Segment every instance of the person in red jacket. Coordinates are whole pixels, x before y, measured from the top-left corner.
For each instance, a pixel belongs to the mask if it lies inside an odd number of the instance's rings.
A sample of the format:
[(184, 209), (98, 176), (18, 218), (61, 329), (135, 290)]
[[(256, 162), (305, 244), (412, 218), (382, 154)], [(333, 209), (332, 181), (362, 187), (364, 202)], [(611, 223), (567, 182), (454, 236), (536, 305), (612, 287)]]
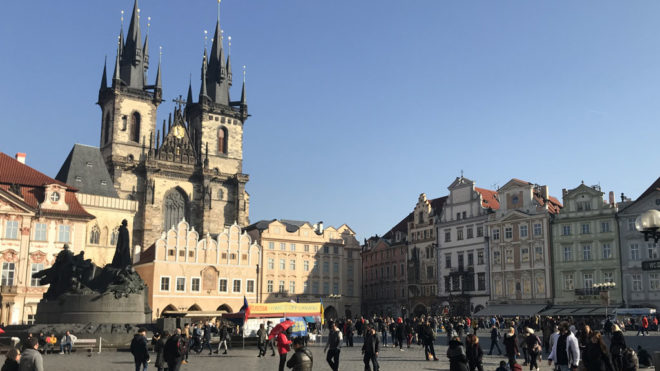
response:
[(277, 344), (278, 352), (280, 356), (279, 366), (278, 371), (284, 371), (284, 367), (286, 363), (287, 354), (290, 349), (290, 345), (292, 342), (288, 337), (292, 332), (291, 328), (286, 329), (286, 334), (281, 332), (277, 335), (276, 340)]
[(656, 331), (660, 331), (660, 328), (658, 326), (658, 318), (656, 317), (654, 317), (652, 321), (653, 324)]

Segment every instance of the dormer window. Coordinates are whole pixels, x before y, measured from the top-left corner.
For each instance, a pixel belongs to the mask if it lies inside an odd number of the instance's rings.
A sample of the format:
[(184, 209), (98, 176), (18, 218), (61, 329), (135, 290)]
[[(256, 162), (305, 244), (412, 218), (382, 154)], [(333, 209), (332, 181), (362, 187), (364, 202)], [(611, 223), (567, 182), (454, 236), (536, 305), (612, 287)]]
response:
[(50, 201), (55, 203), (59, 201), (60, 200), (60, 196), (59, 192), (53, 192), (50, 197)]

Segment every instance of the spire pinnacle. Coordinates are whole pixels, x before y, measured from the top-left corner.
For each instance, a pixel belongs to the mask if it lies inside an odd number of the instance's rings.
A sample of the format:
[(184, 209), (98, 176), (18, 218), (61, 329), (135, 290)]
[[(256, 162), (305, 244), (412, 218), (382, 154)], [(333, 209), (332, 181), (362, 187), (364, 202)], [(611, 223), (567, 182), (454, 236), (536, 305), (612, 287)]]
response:
[(190, 74), (188, 91), (187, 95), (186, 104), (187, 106), (192, 104), (193, 102), (192, 89), (191, 74)]
[(106, 89), (107, 87), (107, 54), (105, 57), (104, 65), (101, 82), (100, 89), (101, 90)]
[(204, 51), (202, 68), (201, 69), (201, 84), (199, 97), (199, 101), (200, 103), (204, 101), (204, 98), (208, 96), (207, 89), (206, 78), (207, 80), (207, 51), (205, 47)]
[(162, 89), (161, 75), (161, 71), (162, 51), (162, 46), (160, 46), (159, 49), (159, 61), (158, 65), (156, 78), (155, 89)]
[[(140, 25), (140, 11), (137, 0), (135, 0), (126, 40), (121, 55), (121, 78), (128, 87), (143, 90), (145, 86), (145, 76), (148, 63), (145, 59), (146, 54), (143, 50), (143, 46), (141, 38)], [(145, 40), (145, 46), (148, 46)]]
[(243, 107), (247, 107), (246, 87), (246, 67), (244, 64), (243, 69), (243, 81), (241, 97), (241, 106)]
[(121, 34), (118, 38), (117, 54), (116, 56), (115, 67), (113, 75), (113, 79), (112, 86), (114, 88), (119, 88), (121, 83), (120, 68), (120, 59), (122, 44), (122, 37)]

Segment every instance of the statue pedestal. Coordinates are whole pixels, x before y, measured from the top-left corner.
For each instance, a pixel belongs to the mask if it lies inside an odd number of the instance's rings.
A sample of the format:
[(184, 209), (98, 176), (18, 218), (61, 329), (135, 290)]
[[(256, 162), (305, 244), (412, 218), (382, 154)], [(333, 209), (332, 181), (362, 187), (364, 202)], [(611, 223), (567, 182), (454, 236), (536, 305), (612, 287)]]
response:
[(112, 293), (100, 294), (76, 294), (66, 293), (53, 300), (42, 299), (37, 307), (35, 323), (40, 324), (69, 323), (95, 323), (100, 324), (107, 323), (142, 324), (151, 322), (150, 313), (146, 313), (146, 297), (144, 292), (137, 294), (130, 294), (126, 297), (116, 298)]

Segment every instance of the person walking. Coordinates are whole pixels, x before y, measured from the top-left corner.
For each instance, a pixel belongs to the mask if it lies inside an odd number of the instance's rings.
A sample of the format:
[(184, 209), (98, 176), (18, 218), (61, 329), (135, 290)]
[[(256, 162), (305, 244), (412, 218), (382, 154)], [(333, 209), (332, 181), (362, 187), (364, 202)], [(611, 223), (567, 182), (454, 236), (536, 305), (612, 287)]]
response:
[(336, 371), (339, 369), (339, 360), (341, 343), (341, 339), (339, 330), (335, 322), (329, 322), (329, 331), (328, 338), (326, 344), (324, 348), (324, 352), (327, 352), (326, 360), (330, 366), (331, 370)]
[(539, 368), (538, 363), (538, 359), (540, 358), (542, 351), (542, 346), (540, 338), (536, 335), (533, 329), (528, 327), (526, 328), (527, 336), (525, 340), (527, 347), (528, 356), (529, 360), (529, 367), (530, 371), (538, 371)]
[[(268, 347), (270, 348), (272, 352), (271, 356), (275, 356), (275, 346), (274, 348), (275, 339), (273, 338), (274, 339), (269, 339), (267, 343), (266, 349), (267, 351)], [(273, 326), (272, 321), (267, 321), (266, 330), (267, 334), (270, 334), (273, 328)]]
[(577, 369), (580, 361), (580, 355), (578, 341), (574, 334), (569, 329), (569, 323), (565, 321), (559, 324), (560, 335), (557, 339), (548, 358), (548, 363), (550, 366), (554, 362), (558, 370), (563, 371), (569, 371)]
[(646, 335), (647, 336), (649, 335), (648, 330), (649, 325), (649, 321), (647, 316), (643, 316), (641, 320), (641, 321), (637, 335), (638, 336), (639, 336), (641, 332), (642, 336)]
[(211, 345), (211, 338), (213, 330), (213, 328), (210, 323), (210, 322), (207, 321), (202, 328), (203, 332), (201, 345), (199, 349), (198, 353), (201, 353), (207, 347), (209, 351), (209, 355), (213, 355), (213, 351)]
[(449, 345), (447, 351), (447, 356), (450, 362), (450, 371), (468, 371), (467, 355), (466, 354), (462, 343), (459, 337), (455, 336), (449, 341)]
[(505, 352), (510, 364), (512, 363), (511, 361), (516, 359), (520, 355), (517, 338), (516, 336), (514, 327), (510, 327), (508, 333), (504, 335), (503, 343), (505, 347)]
[(182, 336), (182, 330), (179, 328), (177, 328), (175, 334), (168, 339), (165, 344), (164, 353), (164, 357), (163, 357), (167, 364), (168, 371), (179, 371), (184, 359), (188, 342), (186, 338)]
[(435, 353), (434, 346), (435, 336), (431, 327), (430, 323), (427, 321), (422, 328), (422, 332), (420, 335), (422, 338), (422, 342), (424, 346), (425, 354), (425, 359), (428, 361), (432, 357), (434, 361), (439, 361)]
[(371, 327), (367, 329), (365, 334), (363, 347), (362, 348), (362, 352), (364, 356), (363, 361), (365, 365), (365, 371), (371, 371), (370, 362), (373, 366), (373, 371), (379, 371), (378, 355), (379, 353), (380, 344), (375, 328)]
[(397, 318), (397, 323), (395, 329), (395, 335), (401, 352), (402, 350), (403, 352), (403, 343), (405, 335), (405, 326), (401, 317)]
[(294, 339), (293, 344), (294, 353), (287, 363), (286, 366), (294, 371), (312, 371), (313, 363), (313, 357), (311, 352), (305, 347), (304, 340), (301, 336)]
[(479, 338), (474, 334), (466, 336), (466, 355), (468, 363), (469, 371), (475, 371), (473, 370), (483, 371), (483, 351), (479, 343)]
[(618, 325), (614, 324), (612, 327), (612, 335), (610, 343), (610, 354), (613, 365), (616, 371), (623, 371), (623, 353), (627, 346), (623, 333)]
[(18, 371), (44, 371), (43, 360), (41, 353), (38, 352), (38, 339), (35, 337), (31, 337), (26, 339), (23, 345), (24, 347), (23, 351), (20, 357), (19, 366)]
[(166, 367), (166, 363), (164, 359), (164, 354), (165, 344), (169, 336), (169, 334), (166, 330), (162, 335), (157, 331), (152, 338), (152, 342), (153, 350), (156, 356), (156, 359), (154, 363), (154, 367), (156, 367), (158, 371), (163, 371)]
[(490, 349), (488, 355), (492, 355), (493, 351), (493, 348), (496, 347), (498, 351), (498, 354), (501, 355), (502, 353), (499, 344), (499, 340), (501, 337), (501, 335), (495, 323), (493, 321), (492, 324), (490, 334), (490, 338), (491, 342)]
[(0, 371), (19, 371), (20, 351), (16, 348), (10, 348), (7, 352), (5, 362), (2, 367)]
[(146, 330), (145, 328), (139, 328), (137, 333), (132, 340), (130, 346), (130, 351), (134, 358), (135, 368), (136, 371), (146, 371), (150, 358), (149, 352), (147, 347)]
[(349, 348), (354, 346), (354, 327), (353, 323), (351, 319), (348, 319), (345, 325), (345, 334), (346, 344)]
[(265, 356), (266, 352), (266, 348), (267, 338), (268, 334), (263, 323), (261, 323), (260, 326), (259, 330), (257, 332), (257, 343), (259, 351), (258, 356), (259, 357)]
[(591, 335), (582, 354), (583, 364), (586, 370), (587, 371), (613, 371), (614, 367), (610, 359), (608, 350), (602, 339), (601, 333), (597, 331), (590, 333)]
[(219, 340), (218, 347), (216, 352), (220, 351), (221, 347), (224, 347), (224, 351), (222, 354), (226, 355), (228, 350), (228, 344), (229, 332), (228, 328), (226, 324), (222, 324), (219, 331)]
[(290, 348), (291, 341), (289, 340), (287, 335), (290, 335), (292, 331), (290, 327), (286, 330), (286, 333), (282, 332), (276, 335), (276, 340), (279, 356), (280, 354), (279, 366), (278, 371), (284, 371), (284, 367), (286, 363), (287, 353), (289, 352)]

